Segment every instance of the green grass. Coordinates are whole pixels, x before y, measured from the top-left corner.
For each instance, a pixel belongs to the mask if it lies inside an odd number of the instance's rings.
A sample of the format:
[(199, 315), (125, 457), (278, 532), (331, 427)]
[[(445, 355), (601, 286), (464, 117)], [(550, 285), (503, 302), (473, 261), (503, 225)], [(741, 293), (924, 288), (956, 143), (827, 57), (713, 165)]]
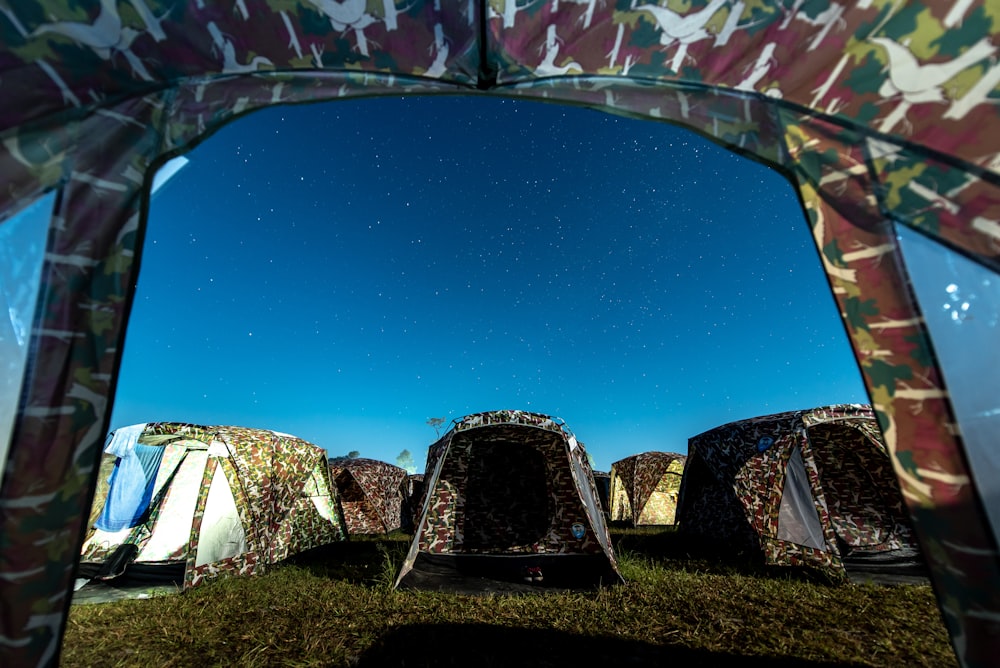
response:
[(397, 592), (391, 588), (408, 545), (406, 536), (395, 535), (379, 540), (354, 540), (319, 558), (283, 565), (260, 577), (223, 580), (180, 595), (73, 607), (63, 644), (61, 666), (520, 666), (656, 665), (699, 666), (957, 666), (930, 586), (887, 587), (830, 583), (791, 575), (777, 576), (737, 563), (722, 564), (669, 550), (669, 535), (663, 532), (615, 530), (620, 567), (628, 584), (594, 593), (472, 597), (424, 592)]

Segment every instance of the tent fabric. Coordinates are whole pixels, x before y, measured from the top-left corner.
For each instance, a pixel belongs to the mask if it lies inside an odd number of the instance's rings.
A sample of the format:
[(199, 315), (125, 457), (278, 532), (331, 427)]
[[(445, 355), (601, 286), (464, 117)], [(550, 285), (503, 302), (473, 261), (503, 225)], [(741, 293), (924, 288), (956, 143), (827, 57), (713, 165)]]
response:
[(516, 409), (476, 413), (454, 421), (452, 428), (429, 448), (421, 513), (408, 554), (397, 579), (396, 587), (476, 591), (494, 591), (498, 581), (520, 581), (524, 567), (543, 567), (547, 584), (569, 588), (585, 588), (622, 582), (585, 449), (560, 419)]
[(402, 485), (408, 475), (405, 469), (382, 461), (363, 458), (339, 458), (330, 460), (331, 475), (337, 488), (343, 514), (349, 534), (385, 534), (402, 527), (402, 513), (406, 500), (403, 495)]
[(633, 526), (654, 525), (674, 525), (677, 499), (687, 456), (674, 453), (652, 451), (629, 456), (613, 463), (610, 474), (610, 520), (630, 522)]
[(733, 549), (759, 550), (765, 564), (781, 566), (808, 566), (844, 576), (846, 559), (894, 551), (920, 553), (896, 478), (891, 473), (889, 453), (870, 405), (843, 404), (757, 417), (723, 425), (689, 439), (688, 463), (681, 486), (677, 520), (681, 534), (700, 537)]
[(962, 665), (990, 665), (1000, 650), (1000, 557), (944, 380), (945, 370), (910, 286), (895, 230), (902, 225), (995, 273), (1000, 272), (1000, 133), (998, 42), (1000, 21), (991, 1), (818, 2), (699, 0), (690, 3), (494, 2), (275, 3), (268, 0), (244, 0), (225, 10), (201, 0), (25, 0), (5, 5), (0, 15), (0, 74), (6, 100), (0, 112), (0, 221), (6, 221), (46, 195), (56, 194), (41, 275), (25, 370), (0, 484), (0, 603), (4, 608), (0, 664), (57, 663), (75, 559), (110, 417), (130, 305), (134, 296), (152, 176), (157, 167), (242, 115), (266, 106), (380, 95), (441, 94), (491, 95), (578, 105), (683, 126), (784, 172), (798, 190), (817, 251), (875, 409), (916, 530), (925, 546), (946, 625)]
[[(185, 590), (226, 574), (252, 575), (292, 555), (345, 538), (324, 450), (299, 438), (265, 430), (228, 426), (201, 426), (182, 423), (151, 423), (144, 425), (133, 449), (160, 450), (151, 488), (151, 503), (147, 517), (138, 525), (107, 531), (98, 524), (90, 533), (81, 550), (80, 572), (94, 578), (128, 578), (137, 568), (147, 578), (160, 571), (167, 578), (177, 577)], [(129, 483), (122, 477), (112, 477), (106, 498), (94, 497), (94, 507), (108, 503), (118, 485)], [(115, 473), (123, 477), (128, 470), (118, 466)], [(111, 564), (123, 554), (129, 555), (124, 562)], [(145, 480), (142, 470), (132, 473)]]

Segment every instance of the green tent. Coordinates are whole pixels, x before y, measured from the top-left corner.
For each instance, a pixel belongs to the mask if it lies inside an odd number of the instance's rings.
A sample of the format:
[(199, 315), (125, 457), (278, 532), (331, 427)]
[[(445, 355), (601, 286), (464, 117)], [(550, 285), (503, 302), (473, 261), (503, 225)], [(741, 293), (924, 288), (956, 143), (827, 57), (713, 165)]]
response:
[(266, 430), (237, 427), (210, 427), (179, 423), (148, 423), (120, 429), (109, 435), (105, 461), (113, 463), (104, 493), (94, 499), (88, 536), (81, 551), (78, 577), (96, 583), (113, 583), (118, 591), (135, 584), (172, 584), (184, 590), (225, 575), (253, 575), (295, 554), (347, 538), (339, 512), (336, 491), (331, 482), (325, 450), (295, 437)]

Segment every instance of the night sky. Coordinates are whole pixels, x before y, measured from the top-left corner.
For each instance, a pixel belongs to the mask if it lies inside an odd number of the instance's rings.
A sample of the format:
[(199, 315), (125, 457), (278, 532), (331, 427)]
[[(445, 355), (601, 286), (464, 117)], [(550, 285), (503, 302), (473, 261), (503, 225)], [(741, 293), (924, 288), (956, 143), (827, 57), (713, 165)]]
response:
[(225, 127), (187, 155), (191, 161), (153, 197), (111, 426), (163, 420), (262, 427), (295, 434), (340, 455), (352, 451), (391, 463), (407, 448), (422, 472), (426, 448), (437, 436), (426, 420), (500, 408), (525, 409), (562, 417), (604, 471), (620, 458), (650, 449), (685, 453), (688, 437), (732, 420), (832, 403), (868, 401), (796, 195), (784, 176), (677, 127), (563, 106), (479, 97), (368, 99), (262, 110)]

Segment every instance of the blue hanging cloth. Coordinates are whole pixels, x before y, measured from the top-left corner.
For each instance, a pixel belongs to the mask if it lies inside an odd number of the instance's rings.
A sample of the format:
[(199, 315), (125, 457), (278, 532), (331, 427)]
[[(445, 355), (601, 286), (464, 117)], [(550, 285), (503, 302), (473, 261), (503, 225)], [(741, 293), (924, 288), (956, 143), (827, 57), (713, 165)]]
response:
[(95, 525), (98, 529), (111, 532), (133, 527), (140, 523), (149, 507), (157, 472), (164, 452), (164, 447), (140, 445), (138, 439), (146, 425), (142, 424), (118, 429), (110, 435), (104, 452), (118, 457), (109, 481), (109, 488), (104, 508)]

